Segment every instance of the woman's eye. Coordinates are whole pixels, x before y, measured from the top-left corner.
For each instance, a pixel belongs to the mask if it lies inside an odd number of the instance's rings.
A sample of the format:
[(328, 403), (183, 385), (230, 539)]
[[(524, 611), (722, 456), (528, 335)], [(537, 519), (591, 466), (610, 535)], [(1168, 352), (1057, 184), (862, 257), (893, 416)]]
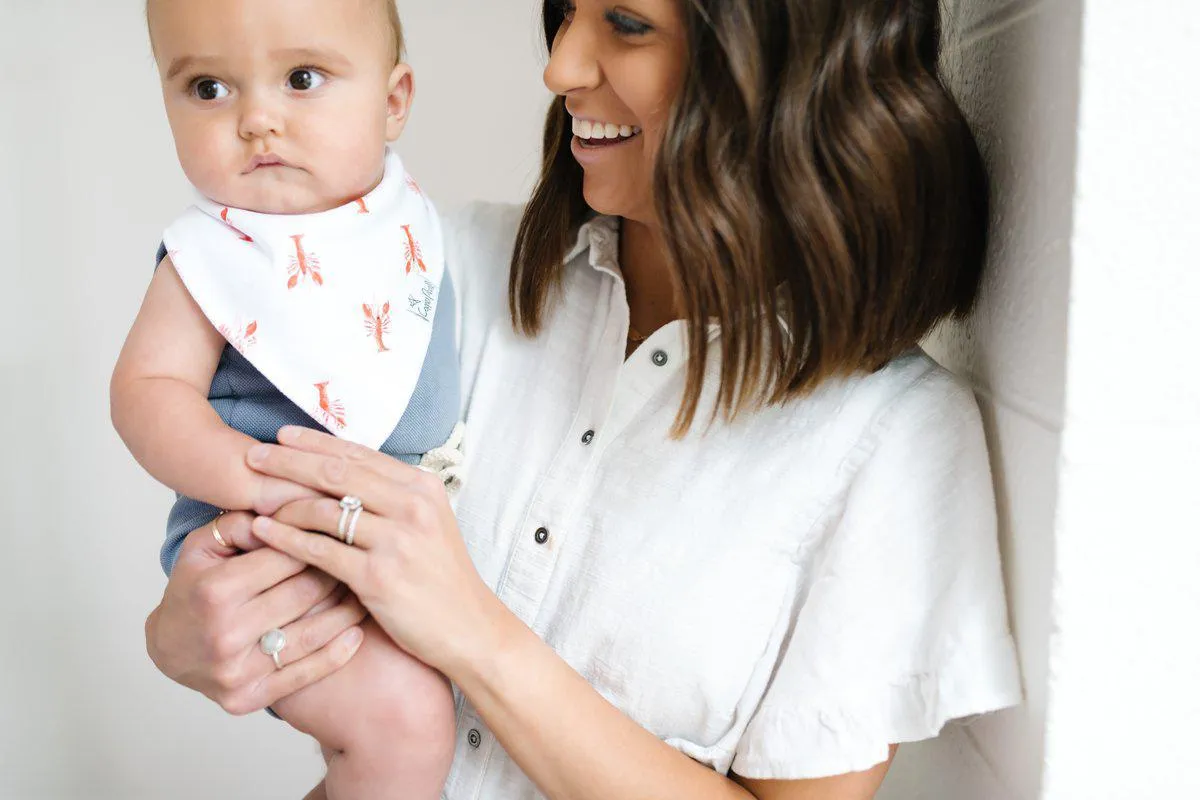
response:
[(643, 35), (652, 31), (652, 27), (616, 11), (610, 11), (605, 14), (607, 20), (619, 34), (635, 36)]
[(222, 99), (226, 97), (230, 94), (229, 89), (222, 83), (214, 79), (202, 78), (192, 83), (192, 94), (200, 100), (208, 102)]
[(307, 68), (295, 69), (289, 76), (288, 83), (293, 90), (304, 92), (317, 88), (325, 82), (325, 77), (320, 73), (315, 70)]

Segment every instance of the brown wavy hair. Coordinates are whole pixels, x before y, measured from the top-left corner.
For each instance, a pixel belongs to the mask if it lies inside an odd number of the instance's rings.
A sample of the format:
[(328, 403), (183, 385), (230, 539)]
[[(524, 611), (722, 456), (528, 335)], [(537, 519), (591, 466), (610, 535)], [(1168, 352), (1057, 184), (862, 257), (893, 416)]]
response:
[[(969, 314), (979, 289), (986, 244), (988, 189), (982, 159), (971, 130), (938, 74), (941, 22), (936, 0), (676, 0), (683, 4), (689, 54), (684, 85), (672, 108), (653, 176), (654, 200), (676, 292), (686, 312), (689, 356), (685, 393), (674, 430), (681, 436), (694, 424), (711, 346), (705, 331), (711, 318), (720, 323), (720, 382), (713, 412), (731, 419), (750, 406), (784, 403), (831, 377), (878, 369), (916, 343), (944, 318)], [(571, 126), (563, 98), (554, 99), (546, 119), (542, 173), (518, 230), (510, 279), (510, 308), (516, 330), (532, 337), (540, 331), (551, 292), (561, 280), (564, 254), (590, 212), (584, 200), (582, 169), (570, 154)], [(556, 2), (544, 0), (543, 23), (549, 49), (564, 18)]]

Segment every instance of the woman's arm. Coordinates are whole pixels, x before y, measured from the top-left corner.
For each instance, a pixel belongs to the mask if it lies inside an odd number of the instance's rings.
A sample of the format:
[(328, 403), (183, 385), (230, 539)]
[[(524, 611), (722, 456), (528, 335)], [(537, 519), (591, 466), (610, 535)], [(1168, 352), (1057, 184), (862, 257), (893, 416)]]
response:
[(245, 467), (245, 453), (257, 441), (227, 426), (211, 407), (206, 396), (225, 341), (204, 316), (167, 257), (158, 267), (114, 371), (110, 387), (111, 413), (114, 426), (137, 461), (156, 479), (178, 492), (224, 509), (255, 510), (269, 513), (284, 502), (306, 495), (283, 483), (265, 478)]
[(370, 451), (314, 432), (285, 428), (279, 436), (289, 447), (262, 446), (251, 451), (251, 465), (267, 474), (306, 485), (330, 496), (354, 492), (365, 504), (353, 548), (333, 539), (341, 512), (334, 499), (303, 500), (285, 506), (273, 519), (256, 519), (252, 530), (268, 544), (345, 581), (397, 644), (450, 677), (470, 700), (512, 758), (548, 797), (558, 800), (613, 800), (617, 798), (690, 798), (696, 800), (727, 800), (761, 797), (777, 800), (869, 800), (887, 768), (885, 764), (868, 773), (811, 781), (752, 782), (744, 786), (693, 761), (642, 728), (609, 703), (516, 616), (484, 584), (470, 561), (439, 480)]

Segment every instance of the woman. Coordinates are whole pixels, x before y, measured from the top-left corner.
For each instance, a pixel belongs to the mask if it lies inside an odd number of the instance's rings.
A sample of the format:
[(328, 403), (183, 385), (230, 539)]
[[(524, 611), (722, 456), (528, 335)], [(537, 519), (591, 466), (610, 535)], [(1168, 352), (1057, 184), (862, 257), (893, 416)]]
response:
[[(251, 456), (254, 469), (322, 490), (329, 499), (297, 502), (270, 519), (224, 518), (222, 535), (250, 553), (229, 557), (204, 529), (191, 534), (147, 632), (150, 653), (164, 673), (239, 714), (257, 710), (335, 670), (353, 654), (363, 609), (333, 592), (342, 580), (398, 644), (450, 677), (459, 693), (458, 745), (446, 798), (871, 798), (899, 743), (935, 736), (947, 719), (1013, 705), (1020, 694), (999, 572), (992, 491), (979, 414), (969, 391), (914, 346), (939, 319), (969, 311), (978, 289), (987, 209), (979, 155), (963, 119), (937, 79), (937, 3), (876, 0), (581, 0), (546, 3), (542, 12), (551, 55), (545, 82), (558, 96), (549, 113), (542, 180), (525, 210), (477, 208), (454, 223), (450, 261), (462, 297), (460, 343), (472, 447), (457, 522), (437, 479), (318, 433), (289, 430)], [(353, 547), (335, 539), (343, 494), (365, 504)], [(257, 649), (258, 637), (278, 626), (288, 635), (280, 670)]]

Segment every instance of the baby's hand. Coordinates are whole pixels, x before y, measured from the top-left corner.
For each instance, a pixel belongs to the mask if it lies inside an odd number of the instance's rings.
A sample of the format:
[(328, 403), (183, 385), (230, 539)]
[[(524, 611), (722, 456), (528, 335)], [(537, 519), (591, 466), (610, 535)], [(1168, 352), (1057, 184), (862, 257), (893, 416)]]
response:
[(253, 510), (260, 516), (272, 516), (282, 507), (294, 501), (307, 498), (319, 498), (324, 496), (320, 492), (280, 478), (258, 475), (254, 495)]

